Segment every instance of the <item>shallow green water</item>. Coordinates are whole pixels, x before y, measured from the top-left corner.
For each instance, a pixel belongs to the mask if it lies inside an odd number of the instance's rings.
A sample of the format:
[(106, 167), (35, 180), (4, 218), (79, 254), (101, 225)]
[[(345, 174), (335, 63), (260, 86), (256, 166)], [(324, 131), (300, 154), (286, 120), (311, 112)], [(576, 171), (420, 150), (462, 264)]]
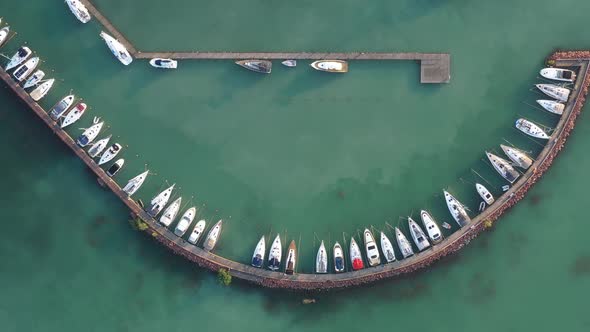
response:
[[(371, 5), (338, 1), (279, 3), (264, 1), (221, 1), (206, 3), (176, 0), (169, 15), (158, 1), (97, 1), (97, 5), (142, 50), (338, 50), (451, 52), (452, 84), (431, 86), (419, 85), (419, 66), (410, 62), (352, 62), (348, 75), (325, 75), (308, 69), (305, 63), (293, 71), (276, 65), (271, 76), (254, 75), (224, 61), (182, 62), (176, 72), (158, 72), (139, 60), (127, 69), (114, 60), (97, 35), (101, 28), (96, 22), (80, 26), (60, 1), (1, 2), (0, 13), (19, 34), (1, 51), (10, 55), (21, 43), (28, 42), (62, 81), (42, 103), (48, 107), (71, 89), (93, 108), (75, 127), (88, 126), (93, 115), (103, 116), (116, 140), (125, 145), (126, 166), (117, 177), (120, 183), (144, 169), (146, 162), (154, 174), (137, 195), (145, 201), (168, 183), (178, 183), (182, 196), (205, 206), (202, 217), (227, 219), (217, 253), (246, 262), (260, 235), (280, 232), (300, 242), (300, 271), (311, 271), (318, 238), (333, 242), (371, 225), (380, 230), (399, 223), (399, 218), (428, 207), (439, 220), (451, 221), (439, 191), (447, 186), (475, 211), (478, 202), (472, 184), (481, 180), (471, 169), (484, 176), (497, 195), (502, 182), (482, 159), (484, 149), (497, 150), (504, 139), (535, 154), (541, 147), (511, 128), (520, 115), (552, 127), (558, 119), (529, 107), (539, 95), (530, 91), (545, 56), (555, 48), (590, 48), (584, 22), (590, 3), (562, 0), (556, 13), (554, 1), (441, 2), (437, 1), (371, 1)], [(533, 191), (489, 233), (483, 235), (456, 256), (416, 276), (349, 291), (317, 295), (317, 305), (301, 306), (303, 295), (263, 290), (238, 283), (227, 289), (217, 285), (214, 276), (191, 266), (130, 229), (125, 208), (114, 196), (98, 188), (89, 172), (7, 89), (0, 89), (3, 186), (0, 205), (5, 213), (4, 239), (0, 242), (1, 276), (0, 326), (6, 331), (56, 330), (137, 331), (183, 330), (192, 328), (256, 330), (331, 331), (364, 324), (370, 328), (497, 331), (554, 330), (586, 331), (590, 328), (585, 297), (590, 285), (590, 252), (586, 247), (587, 219), (580, 205), (584, 204), (589, 160), (584, 143), (590, 136), (590, 125), (583, 113), (563, 155)], [(543, 23), (559, 14), (565, 19), (561, 25)]]

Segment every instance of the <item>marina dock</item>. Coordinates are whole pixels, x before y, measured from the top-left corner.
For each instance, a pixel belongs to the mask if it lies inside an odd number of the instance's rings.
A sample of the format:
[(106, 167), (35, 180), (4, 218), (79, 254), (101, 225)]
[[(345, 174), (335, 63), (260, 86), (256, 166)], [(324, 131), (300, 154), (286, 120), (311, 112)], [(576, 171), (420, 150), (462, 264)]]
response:
[(51, 119), (43, 108), (33, 101), (26, 91), (13, 80), (8, 73), (0, 68), (0, 76), (7, 86), (53, 131), (125, 205), (131, 210), (132, 214), (145, 221), (148, 226), (145, 232), (174, 252), (201, 266), (211, 270), (227, 269), (233, 277), (266, 287), (305, 290), (320, 290), (349, 287), (363, 284), (412, 272), (425, 267), (445, 256), (461, 249), (486, 228), (486, 223), (495, 221), (508, 209), (517, 203), (550, 167), (554, 159), (563, 147), (567, 138), (574, 127), (575, 121), (583, 106), (590, 82), (590, 52), (560, 52), (551, 56), (550, 60), (555, 62), (555, 66), (579, 66), (578, 78), (571, 92), (570, 99), (550, 139), (526, 173), (506, 192), (478, 216), (474, 217), (469, 225), (457, 231), (429, 250), (424, 251), (404, 260), (351, 272), (336, 274), (298, 274), (290, 275), (257, 268), (221, 257), (190, 244), (182, 239), (147, 215), (139, 205), (127, 195), (83, 149), (77, 146), (74, 140)]

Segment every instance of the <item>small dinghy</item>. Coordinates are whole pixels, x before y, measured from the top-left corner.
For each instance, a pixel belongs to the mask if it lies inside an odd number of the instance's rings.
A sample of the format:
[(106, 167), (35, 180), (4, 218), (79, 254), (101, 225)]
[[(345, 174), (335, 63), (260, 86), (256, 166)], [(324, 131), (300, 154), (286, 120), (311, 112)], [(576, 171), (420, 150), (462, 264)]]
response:
[(449, 223), (445, 222), (444, 221), (442, 225), (445, 229), (450, 230), (452, 227)]
[(269, 74), (271, 73), (272, 67), (272, 62), (267, 60), (241, 60), (234, 62), (238, 65), (249, 70), (260, 73)]
[(486, 155), (488, 159), (492, 164), (495, 170), (505, 179), (510, 183), (514, 183), (518, 178), (520, 174), (517, 170), (512, 167), (509, 162), (493, 154), (486, 151)]
[(367, 229), (365, 229), (363, 235), (364, 243), (368, 260), (369, 266), (375, 266), (380, 264), (381, 262), (379, 251), (376, 244), (373, 234)]
[(204, 241), (203, 247), (206, 251), (210, 251), (213, 250), (217, 243), (222, 229), (222, 220), (220, 219), (213, 227), (209, 232), (205, 240)]
[(360, 249), (354, 238), (355, 237), (351, 237), (350, 248), (350, 257), (352, 265), (353, 270), (359, 270), (364, 268), (364, 263), (362, 258), (362, 254)]
[(265, 238), (266, 237), (262, 236), (256, 246), (252, 256), (251, 265), (257, 268), (262, 268), (264, 259), (266, 243), (265, 245)]
[(98, 163), (98, 165), (102, 165), (110, 161), (115, 158), (122, 149), (121, 145), (117, 143), (114, 144), (102, 155)]
[(422, 251), (430, 246), (430, 244), (424, 232), (423, 231), (415, 221), (410, 217), (408, 217), (409, 230), (412, 238), (417, 247), (419, 251)]
[(272, 244), (270, 250), (268, 260), (268, 268), (273, 271), (277, 271), (280, 267), (282, 255), (282, 247), (281, 243), (280, 236), (278, 233)]
[(74, 101), (75, 97), (74, 95), (70, 95), (66, 96), (53, 107), (49, 112), (49, 116), (55, 121), (57, 121), (68, 109), (71, 106)]
[(443, 191), (445, 198), (446, 203), (449, 211), (460, 227), (466, 226), (471, 220), (466, 211), (463, 205), (453, 196), (447, 191)]
[(565, 82), (571, 82), (575, 81), (576, 77), (576, 73), (571, 70), (564, 69), (558, 68), (542, 68), (544, 69), (540, 70), (540, 75), (548, 79), (560, 81)]
[(334, 268), (336, 273), (344, 272), (345, 268), (345, 260), (342, 247), (341, 246), (337, 241), (334, 245), (333, 249), (334, 261)]
[(38, 101), (45, 97), (46, 95), (52, 87), (55, 81), (55, 79), (49, 79), (41, 84), (29, 94), (34, 101)]
[(146, 171), (129, 180), (127, 184), (122, 189), (126, 194), (130, 196), (134, 194), (142, 185), (147, 177), (148, 173), (149, 175), (149, 170), (146, 170)]
[(124, 164), (125, 160), (121, 158), (122, 159), (119, 159), (114, 163), (107, 169), (106, 174), (110, 177), (114, 177), (122, 168)]
[(321, 243), (316, 256), (316, 273), (327, 273), (328, 271), (327, 262), (328, 258), (327, 257), (327, 253), (325, 248), (324, 241), (321, 241)]
[(149, 62), (152, 67), (164, 69), (176, 69), (177, 67), (177, 61), (172, 59), (154, 58), (149, 61)]
[(478, 193), (483, 200), (489, 205), (491, 205), (494, 201), (495, 200), (493, 196), (490, 192), (486, 187), (479, 183), (476, 183), (475, 186)]
[(45, 76), (45, 72), (41, 70), (37, 70), (27, 79), (23, 86), (24, 89), (27, 89), (37, 85)]
[(286, 263), (285, 274), (289, 275), (293, 275), (296, 267), (296, 247), (295, 242), (296, 241), (292, 240), (288, 248)]
[(525, 152), (519, 149), (501, 144), (500, 147), (515, 165), (524, 169), (528, 169), (533, 163), (533, 159), (526, 154)]
[(151, 200), (150, 205), (146, 210), (147, 214), (153, 217), (157, 216), (168, 202), (170, 198), (172, 192), (176, 184), (173, 185), (164, 190), (157, 195)]
[(107, 137), (103, 138), (92, 144), (91, 148), (88, 151), (88, 153), (91, 158), (95, 158), (97, 156), (105, 149), (109, 142), (112, 136), (113, 135), (108, 135)]
[(85, 23), (89, 22), (91, 18), (91, 17), (86, 7), (78, 0), (65, 0), (65, 1), (68, 6), (70, 10), (80, 22)]
[(295, 60), (285, 60), (280, 63), (287, 67), (296, 67), (297, 65), (297, 61)]
[(198, 240), (203, 233), (205, 229), (206, 225), (206, 221), (204, 220), (200, 220), (195, 226), (192, 231), (189, 237), (188, 242), (194, 245), (196, 245)]
[(13, 56), (7, 65), (5, 69), (7, 71), (18, 66), (24, 62), (32, 55), (32, 51), (28, 47), (24, 46), (20, 48), (17, 51)]
[(393, 246), (391, 242), (384, 232), (381, 232), (380, 236), (381, 248), (386, 260), (388, 263), (392, 262), (396, 260), (395, 254)]
[(398, 246), (404, 258), (407, 258), (414, 255), (414, 253), (412, 247), (410, 243), (403, 233), (398, 229), (400, 228), (395, 227), (396, 241), (397, 239)]
[(133, 60), (133, 59), (125, 47), (117, 40), (103, 31), (101, 31), (100, 36), (105, 42), (113, 54), (122, 64), (126, 66), (130, 64)]
[(558, 102), (554, 100), (549, 100), (541, 99), (535, 101), (547, 111), (554, 114), (561, 115), (562, 115), (565, 108), (565, 104)]
[(10, 27), (7, 26), (1, 29), (0, 30), (0, 47), (2, 47), (4, 43), (5, 43), (8, 38), (9, 33), (10, 31)]
[(176, 217), (180, 208), (181, 203), (182, 201), (182, 197), (179, 197), (174, 201), (166, 208), (162, 214), (162, 215), (159, 220), (164, 226), (169, 227)]
[(84, 103), (80, 102), (69, 111), (63, 120), (61, 124), (61, 128), (64, 128), (74, 123), (78, 120), (79, 120), (86, 110), (88, 106)]
[(98, 135), (104, 124), (104, 122), (98, 122), (97, 124), (98, 118), (95, 118), (95, 124), (92, 126), (88, 128), (79, 136), (77, 140), (77, 144), (81, 147), (85, 147), (95, 139)]
[(516, 121), (515, 125), (517, 129), (518, 129), (524, 133), (532, 137), (542, 139), (549, 139), (550, 137), (548, 134), (543, 131), (540, 127), (528, 120), (521, 118)]
[(334, 73), (344, 73), (348, 72), (348, 64), (346, 61), (338, 60), (319, 60), (311, 63), (311, 67), (319, 71), (329, 72)]
[(536, 87), (542, 92), (548, 96), (563, 102), (567, 101), (571, 90), (564, 88), (551, 84), (536, 84)]
[(422, 222), (424, 225), (428, 235), (433, 244), (436, 244), (441, 242), (443, 238), (441, 231), (439, 227), (434, 218), (425, 210), (421, 210), (420, 214)]
[(196, 207), (192, 207), (188, 209), (187, 209), (180, 219), (180, 220), (176, 227), (175, 228), (174, 232), (176, 236), (182, 237), (186, 232), (190, 226), (194, 219), (196, 215)]
[(37, 66), (39, 62), (39, 58), (37, 57), (33, 57), (25, 62), (25, 63), (21, 65), (14, 71), (13, 76), (17, 81), (17, 82), (21, 82), (24, 80), (34, 71)]

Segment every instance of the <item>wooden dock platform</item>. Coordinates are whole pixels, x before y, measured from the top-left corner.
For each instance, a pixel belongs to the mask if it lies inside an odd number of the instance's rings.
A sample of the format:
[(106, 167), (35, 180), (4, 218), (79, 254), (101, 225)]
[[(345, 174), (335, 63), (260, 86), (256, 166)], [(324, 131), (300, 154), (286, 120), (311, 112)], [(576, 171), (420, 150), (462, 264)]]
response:
[(556, 66), (580, 66), (579, 74), (567, 106), (550, 139), (533, 164), (519, 180), (493, 204), (473, 219), (469, 225), (459, 230), (438, 244), (425, 251), (419, 253), (408, 259), (357, 271), (337, 274), (297, 274), (288, 276), (282, 273), (256, 268), (218, 256), (186, 242), (148, 216), (135, 201), (129, 198), (113, 180), (88, 156), (84, 150), (76, 145), (74, 140), (51, 119), (43, 108), (33, 101), (24, 89), (13, 81), (8, 73), (0, 68), (0, 77), (25, 104), (40, 118), (45, 122), (48, 126), (88, 167), (134, 214), (146, 222), (149, 227), (146, 232), (175, 253), (211, 270), (227, 269), (234, 277), (267, 287), (306, 290), (321, 290), (354, 286), (415, 271), (431, 264), (441, 258), (460, 249), (485, 229), (486, 222), (496, 220), (509, 208), (517, 203), (550, 166), (553, 160), (564, 145), (565, 140), (573, 128), (577, 117), (583, 106), (590, 82), (589, 69), (590, 59), (556, 59)]

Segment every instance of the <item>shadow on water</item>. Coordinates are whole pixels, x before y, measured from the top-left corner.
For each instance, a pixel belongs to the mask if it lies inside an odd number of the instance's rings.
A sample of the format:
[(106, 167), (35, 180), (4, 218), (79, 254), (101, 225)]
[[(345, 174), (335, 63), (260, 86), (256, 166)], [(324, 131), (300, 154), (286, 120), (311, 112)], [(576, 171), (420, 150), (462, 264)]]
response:
[(570, 270), (570, 275), (573, 277), (577, 277), (590, 276), (590, 255), (586, 254), (581, 254), (581, 255), (577, 257), (571, 265)]
[(471, 303), (476, 304), (481, 304), (486, 302), (494, 298), (496, 294), (496, 286), (494, 281), (484, 274), (480, 272), (476, 272), (468, 282), (468, 290), (469, 294), (466, 296), (466, 300)]

